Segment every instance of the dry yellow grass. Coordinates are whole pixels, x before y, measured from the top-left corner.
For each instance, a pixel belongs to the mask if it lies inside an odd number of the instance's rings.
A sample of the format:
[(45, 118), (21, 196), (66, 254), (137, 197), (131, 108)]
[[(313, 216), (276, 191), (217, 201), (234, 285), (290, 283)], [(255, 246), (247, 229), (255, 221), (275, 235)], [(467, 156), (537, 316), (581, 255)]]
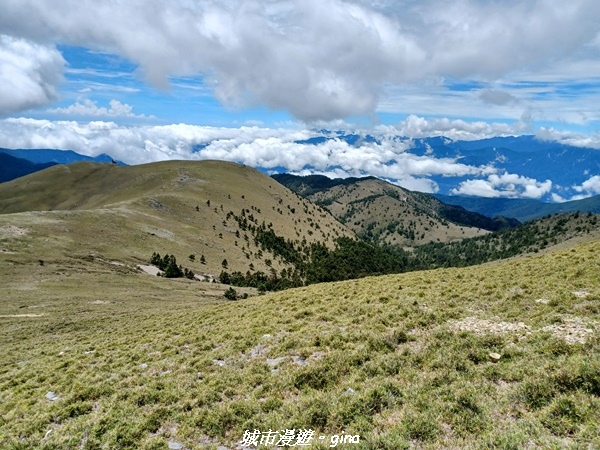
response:
[[(274, 231), (285, 239), (310, 242), (321, 241), (332, 247), (337, 236), (353, 236), (352, 232), (339, 223), (327, 212), (300, 198), (267, 176), (250, 167), (219, 161), (170, 161), (137, 166), (123, 167), (107, 164), (80, 163), (67, 166), (56, 166), (0, 186), (0, 239), (0, 254), (7, 256), (12, 252), (31, 258), (53, 261), (73, 256), (77, 258), (93, 257), (135, 264), (147, 262), (153, 252), (174, 254), (179, 262), (199, 273), (220, 274), (222, 259), (227, 259), (230, 271), (247, 272), (251, 267), (268, 273), (271, 267), (264, 262), (272, 259), (272, 266), (278, 271), (287, 266), (280, 260), (267, 252), (261, 257), (251, 235), (241, 232), (234, 219), (227, 216), (230, 211), (239, 216), (242, 210), (260, 223), (272, 224)], [(196, 261), (189, 261), (188, 256), (194, 254)], [(203, 254), (207, 264), (199, 263)]]

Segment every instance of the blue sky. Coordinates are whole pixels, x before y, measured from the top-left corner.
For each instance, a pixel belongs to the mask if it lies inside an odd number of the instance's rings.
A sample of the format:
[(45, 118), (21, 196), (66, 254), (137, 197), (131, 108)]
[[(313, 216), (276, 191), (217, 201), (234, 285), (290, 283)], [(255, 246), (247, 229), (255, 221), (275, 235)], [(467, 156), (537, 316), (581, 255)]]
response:
[[(65, 60), (64, 80), (58, 87), (58, 96), (51, 106), (33, 109), (28, 113), (30, 117), (61, 120), (70, 117), (79, 120), (94, 118), (109, 118), (120, 123), (139, 123), (154, 124), (183, 123), (222, 127), (256, 126), (279, 127), (297, 123), (297, 119), (285, 109), (275, 109), (260, 105), (244, 106), (223, 103), (216, 98), (213, 86), (205, 81), (203, 74), (182, 77), (170, 76), (166, 85), (158, 87), (148, 83), (136, 64), (119, 55), (60, 44), (57, 49)], [(594, 102), (600, 98), (600, 76), (583, 80), (538, 81), (498, 80), (488, 82), (479, 80), (450, 78), (438, 80), (435, 86), (428, 85), (388, 86), (387, 93), (373, 111), (359, 116), (341, 117), (337, 124), (367, 127), (380, 124), (394, 125), (412, 114), (428, 117), (448, 117), (470, 121), (484, 120), (489, 123), (498, 122), (513, 124), (521, 119), (524, 114), (537, 111), (530, 124), (530, 133), (540, 127), (596, 134), (600, 128)], [(93, 110), (92, 105), (110, 110), (110, 102), (115, 100), (132, 108), (128, 114), (108, 113), (103, 115), (101, 110)], [(79, 104), (89, 108), (75, 108)]]
[[(21, 1), (0, 3), (0, 146), (11, 148), (63, 148), (91, 155), (105, 152), (131, 164), (167, 159), (191, 159), (215, 157), (266, 167), (285, 167), (291, 171), (312, 167), (332, 175), (377, 174), (407, 148), (391, 137), (445, 136), (458, 140), (473, 140), (496, 136), (532, 134), (540, 139), (600, 149), (600, 4), (597, 0), (573, 0), (569, 2), (541, 2), (533, 0), (262, 0), (119, 0), (98, 3), (91, 0)], [(490, 175), (461, 167), (457, 161), (440, 161), (426, 155), (427, 160), (394, 167), (394, 180), (409, 187), (434, 190), (421, 167), (429, 165), (437, 168), (480, 176)], [(316, 136), (323, 129), (375, 134), (391, 146), (346, 148), (343, 143), (323, 145), (315, 149), (299, 148), (294, 142)]]

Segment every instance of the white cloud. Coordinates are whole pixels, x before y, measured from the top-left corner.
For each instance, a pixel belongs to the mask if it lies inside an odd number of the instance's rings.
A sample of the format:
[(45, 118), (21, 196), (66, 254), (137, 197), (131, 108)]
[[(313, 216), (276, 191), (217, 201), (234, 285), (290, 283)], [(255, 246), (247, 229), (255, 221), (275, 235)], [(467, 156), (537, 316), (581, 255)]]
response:
[(87, 99), (72, 104), (67, 107), (51, 109), (47, 110), (49, 113), (61, 115), (67, 115), (83, 117), (95, 116), (109, 118), (115, 117), (142, 118), (151, 118), (144, 115), (137, 115), (133, 113), (133, 107), (114, 99), (109, 102), (109, 108), (103, 107), (98, 107), (97, 102)]
[(574, 200), (586, 198), (596, 195), (600, 195), (600, 176), (596, 175), (591, 177), (580, 185), (573, 186), (572, 189), (581, 194), (577, 195), (571, 198), (571, 200)]
[(512, 125), (501, 123), (491, 123), (480, 121), (468, 122), (460, 119), (454, 120), (446, 118), (438, 118), (428, 119), (414, 115), (410, 115), (405, 120), (394, 126), (379, 126), (375, 129), (382, 133), (399, 135), (414, 138), (419, 138), (435, 136), (443, 136), (455, 140), (477, 140), (495, 136), (507, 136), (521, 134), (530, 129), (530, 124), (525, 120), (517, 122)]
[(501, 174), (491, 174), (485, 179), (474, 179), (461, 182), (458, 187), (451, 190), (451, 194), (456, 195), (466, 195), (493, 198), (505, 197), (506, 198), (522, 198), (539, 199), (550, 193), (552, 186), (552, 180), (547, 180), (540, 182), (534, 179), (514, 174), (505, 173)]
[[(0, 115), (18, 112), (44, 105), (57, 98), (56, 86), (62, 81), (62, 73), (65, 62), (59, 52), (51, 47), (34, 43), (23, 39), (19, 39), (0, 34)], [(0, 16), (2, 15), (0, 6)]]
[(600, 149), (600, 133), (590, 134), (586, 134), (569, 131), (562, 131), (551, 128), (542, 127), (536, 131), (536, 138), (543, 141), (557, 142), (568, 145), (587, 148)]
[(563, 203), (569, 200), (556, 193), (552, 193), (551, 196), (552, 201), (556, 203)]
[[(56, 42), (116, 53), (139, 65), (140, 72), (155, 86), (165, 87), (169, 77), (202, 74), (212, 85), (218, 98), (224, 103), (243, 106), (260, 104), (275, 110), (287, 110), (302, 120), (331, 119), (371, 113), (377, 108), (388, 84), (395, 86), (420, 86), (423, 94), (427, 91), (425, 84), (443, 77), (468, 77), (493, 82), (506, 75), (523, 72), (539, 76), (556, 67), (577, 67), (577, 71), (560, 73), (560, 77), (598, 77), (584, 61), (597, 61), (599, 49), (597, 43), (600, 3), (595, 0), (575, 0), (564, 2), (463, 0), (449, 3), (445, 0), (430, 0), (403, 2), (348, 0), (208, 0), (204, 2), (144, 0), (100, 2), (89, 0), (59, 0), (48, 2), (34, 0), (4, 1), (0, 12), (0, 28), (9, 35), (43, 43)], [(487, 98), (510, 107), (510, 97), (495, 94)]]
[[(411, 139), (397, 139), (402, 134), (415, 137), (451, 135), (455, 138), (481, 138), (493, 136), (500, 130), (496, 125), (442, 119), (428, 120), (414, 116), (395, 127), (379, 127), (373, 132), (379, 143), (360, 138), (354, 146), (341, 139), (331, 138), (336, 134), (328, 134), (328, 139), (318, 144), (302, 143), (308, 139), (324, 135), (320, 132), (291, 127), (274, 129), (255, 126), (243, 126), (239, 128), (222, 128), (183, 124), (159, 125), (142, 124), (126, 125), (100, 120), (89, 122), (38, 120), (23, 118), (11, 118), (0, 120), (0, 147), (13, 148), (46, 148), (69, 149), (91, 156), (106, 153), (129, 164), (136, 164), (169, 159), (213, 159), (233, 161), (267, 169), (282, 167), (291, 172), (306, 174), (313, 173), (336, 177), (363, 176), (370, 175), (389, 180), (405, 188), (426, 192), (438, 192), (439, 186), (429, 178), (436, 176), (468, 178), (450, 192), (456, 195), (541, 199), (550, 195), (556, 202), (588, 197), (600, 194), (600, 176), (594, 175), (580, 185), (564, 189), (548, 180), (542, 181), (510, 173), (501, 173), (493, 166), (471, 166), (453, 158), (437, 158), (430, 154), (420, 156), (410, 152)], [(72, 113), (108, 114), (94, 103), (80, 103), (73, 105)], [(112, 103), (112, 114), (134, 114), (127, 105)], [(364, 136), (365, 131), (354, 129), (354, 133)]]
[[(389, 183), (395, 184), (409, 190), (428, 193), (435, 193), (439, 191), (439, 187), (436, 182), (427, 178), (414, 177), (409, 175), (406, 175), (399, 179), (386, 179)], [(289, 173), (300, 176), (315, 175), (322, 175), (332, 179), (339, 178), (348, 178), (357, 175), (339, 168), (332, 168), (334, 169), (324, 171), (311, 169), (305, 169), (298, 171), (290, 171)]]
[[(72, 121), (55, 121), (12, 118), (0, 121), (0, 146), (11, 148), (47, 148), (70, 149), (89, 155), (108, 153), (115, 158), (131, 164), (171, 159), (214, 159), (234, 161), (257, 167), (269, 168), (284, 167), (290, 171), (299, 171), (308, 167), (315, 173), (336, 171), (347, 176), (359, 176), (370, 175), (393, 180), (405, 187), (432, 192), (437, 191), (437, 185), (426, 178), (433, 175), (456, 176), (478, 176), (491, 173), (491, 168), (467, 166), (449, 158), (434, 158), (430, 156), (418, 156), (405, 151), (411, 142), (383, 139), (381, 144), (364, 142), (358, 146), (353, 146), (342, 140), (331, 139), (317, 145), (297, 143), (318, 135), (308, 130), (272, 129), (254, 127), (226, 128), (207, 127), (179, 124), (160, 126), (139, 125), (135, 126), (125, 126), (110, 122), (95, 121), (84, 124)], [(195, 146), (202, 146), (201, 150), (194, 152)]]

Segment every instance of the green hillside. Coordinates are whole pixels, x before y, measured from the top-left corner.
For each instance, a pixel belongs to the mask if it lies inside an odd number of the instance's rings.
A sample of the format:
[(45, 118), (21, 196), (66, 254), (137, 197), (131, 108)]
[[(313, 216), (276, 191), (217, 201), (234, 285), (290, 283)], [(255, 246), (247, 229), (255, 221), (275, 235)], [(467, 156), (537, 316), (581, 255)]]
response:
[(497, 218), (493, 219), (455, 206), (445, 205), (430, 194), (413, 192), (374, 177), (341, 179), (332, 180), (326, 177), (317, 175), (302, 177), (286, 174), (272, 175), (272, 177), (290, 189), (331, 212), (332, 215), (362, 238), (373, 243), (403, 247), (410, 247), (435, 242), (449, 242), (475, 236), (480, 236), (492, 231), (518, 226), (519, 222), (513, 219)]
[(516, 256), (529, 253), (536, 253), (574, 239), (591, 239), (600, 235), (600, 216), (592, 213), (577, 213), (558, 214), (527, 222), (517, 228), (504, 230), (482, 236), (444, 244), (434, 243), (417, 247), (412, 254), (411, 265), (413, 269), (422, 269), (444, 267), (463, 267)]
[[(153, 277), (95, 259), (68, 259), (41, 265), (36, 255), (51, 236), (38, 236), (6, 223), (6, 217), (28, 217), (18, 214), (2, 217), (2, 245), (13, 253), (0, 253), (0, 447), (10, 449), (120, 448), (125, 449), (234, 449), (246, 431), (312, 430), (316, 433), (310, 449), (332, 448), (334, 436), (351, 435), (356, 443), (336, 446), (349, 449), (470, 448), (595, 448), (600, 446), (600, 246), (597, 240), (543, 255), (461, 269), (444, 269), (318, 285), (232, 302), (223, 299), (220, 285)], [(62, 226), (73, 227), (65, 217)]]

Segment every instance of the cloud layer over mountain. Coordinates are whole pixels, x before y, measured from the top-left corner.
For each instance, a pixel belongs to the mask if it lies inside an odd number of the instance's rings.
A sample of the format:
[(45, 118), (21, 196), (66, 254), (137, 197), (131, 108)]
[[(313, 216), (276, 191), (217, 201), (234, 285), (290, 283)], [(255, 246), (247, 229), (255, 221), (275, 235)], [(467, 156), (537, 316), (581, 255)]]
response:
[[(552, 72), (561, 80), (594, 76), (592, 62), (598, 60), (600, 3), (595, 0), (575, 0), (564, 2), (467, 0), (449, 3), (444, 0), (365, 1), (357, 0), (209, 0), (199, 1), (117, 0), (109, 2), (86, 0), (5, 0), (0, 7), (0, 29), (2, 33), (0, 85), (8, 79), (19, 79), (23, 82), (3, 89), (0, 104), (1, 115), (27, 109), (53, 99), (64, 63), (54, 46), (60, 44), (79, 46), (120, 55), (137, 64), (144, 78), (158, 88), (167, 88), (170, 76), (201, 74), (214, 89), (216, 97), (225, 104), (244, 106), (263, 105), (272, 109), (286, 110), (302, 120), (330, 119), (373, 113), (389, 86), (435, 84), (449, 78), (469, 77), (489, 82), (517, 73), (524, 77)], [(483, 90), (480, 94), (481, 101), (497, 105), (512, 104), (518, 100), (512, 94), (496, 90)]]
[[(94, 121), (85, 124), (73, 121), (56, 121), (15, 118), (0, 120), (0, 147), (15, 148), (45, 148), (70, 149), (92, 157), (106, 152), (116, 159), (132, 164), (172, 159), (216, 159), (233, 161), (269, 170), (283, 170), (300, 174), (318, 173), (334, 177), (363, 176), (369, 175), (387, 179), (409, 189), (427, 192), (438, 192), (444, 183), (444, 193), (492, 197), (531, 198), (551, 198), (557, 202), (570, 198), (582, 198), (600, 193), (598, 166), (590, 167), (585, 178), (579, 177), (576, 183), (559, 185), (553, 181), (553, 174), (536, 171), (536, 167), (528, 167), (535, 175), (518, 174), (520, 165), (502, 166), (506, 157), (477, 158), (477, 151), (465, 159), (459, 153), (437, 154), (427, 143), (425, 151), (414, 151), (415, 139), (428, 135), (446, 136), (456, 140), (475, 140), (495, 136), (503, 130), (510, 135), (507, 125), (474, 123), (444, 119), (428, 120), (412, 115), (396, 127), (382, 126), (368, 134), (357, 130), (351, 140), (333, 133), (296, 128), (271, 129), (255, 127), (223, 128), (178, 124), (158, 126), (148, 125), (126, 126), (104, 121)], [(543, 137), (562, 137), (547, 129)], [(600, 148), (600, 137), (596, 135), (594, 143)], [(560, 143), (552, 144), (561, 151)], [(502, 167), (514, 167), (510, 171)], [(124, 106), (114, 105), (117, 110)]]

